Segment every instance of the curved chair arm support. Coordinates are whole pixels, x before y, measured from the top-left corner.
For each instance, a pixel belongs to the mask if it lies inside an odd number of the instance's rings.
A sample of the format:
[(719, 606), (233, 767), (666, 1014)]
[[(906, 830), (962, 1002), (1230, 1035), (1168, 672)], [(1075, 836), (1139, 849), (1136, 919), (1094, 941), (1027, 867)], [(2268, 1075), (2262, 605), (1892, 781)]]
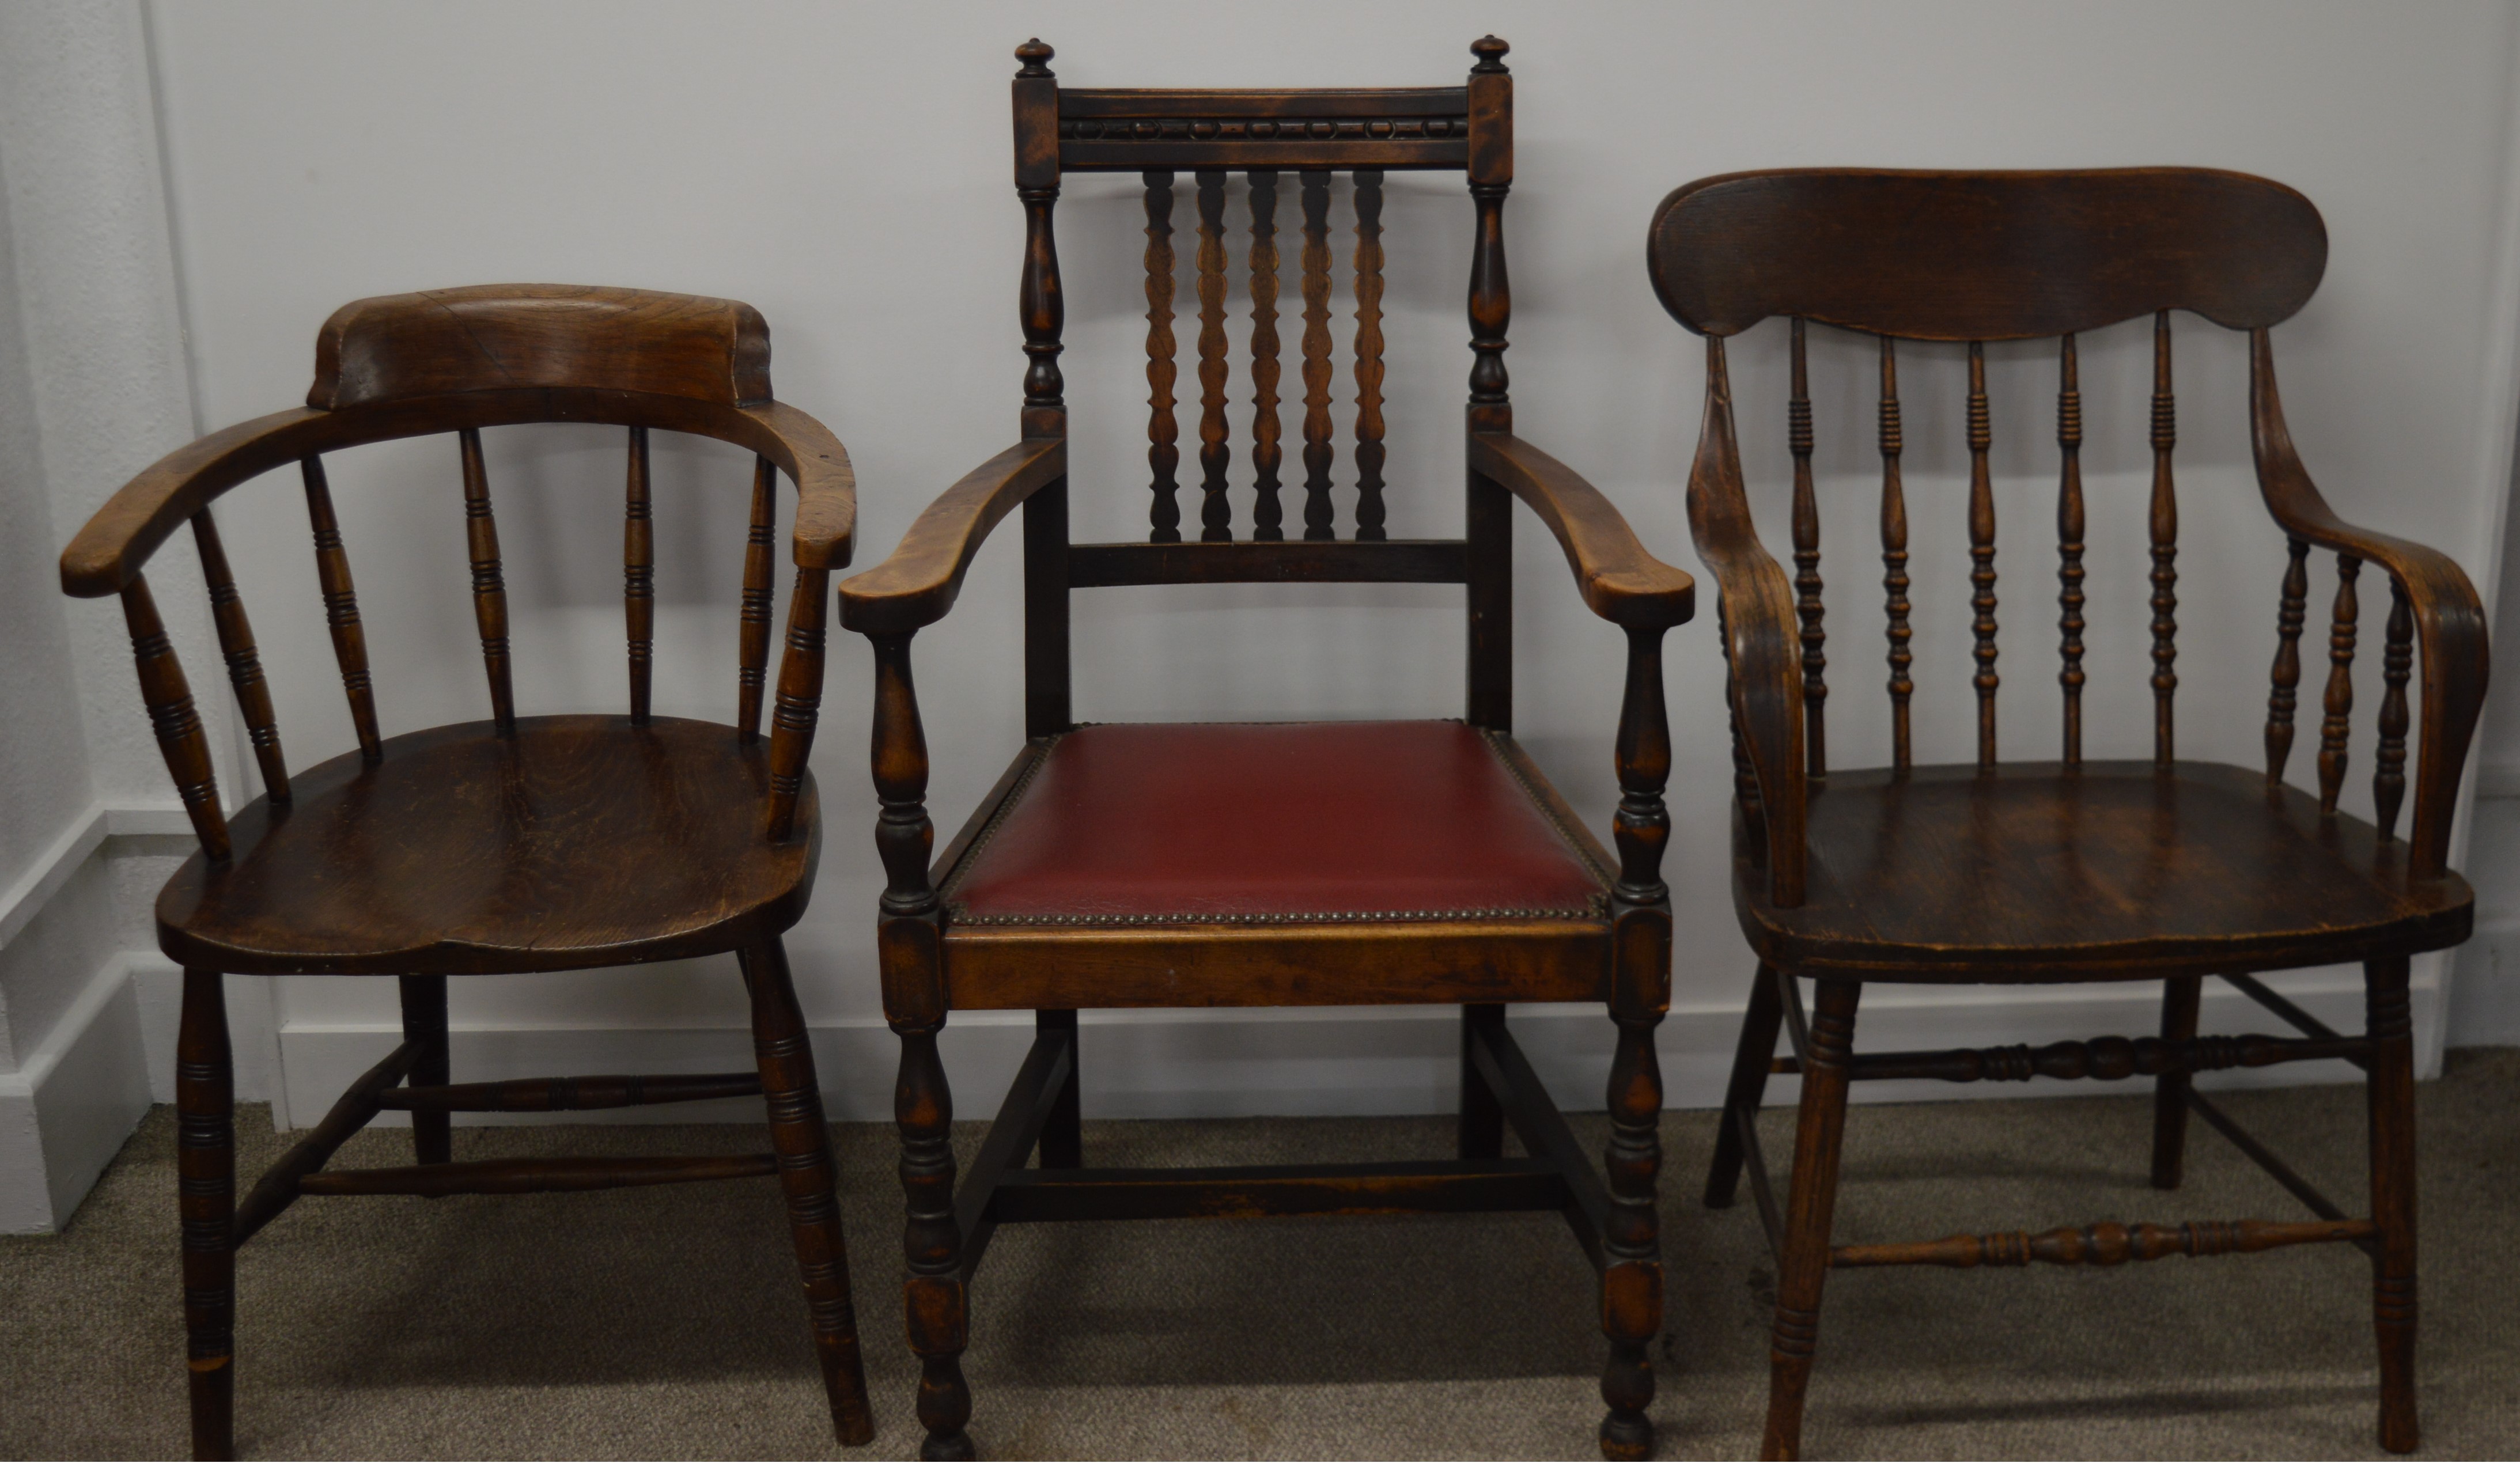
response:
[(2446, 869), (2451, 827), (2471, 735), (2485, 700), (2490, 665), (2487, 623), (2477, 592), (2455, 561), (2430, 548), (2347, 524), (2336, 515), (2311, 478), (2289, 435), (2277, 391), (2269, 331), (2252, 330), (2251, 411), (2252, 446), (2263, 496), (2275, 522), (2291, 537), (2382, 566), (2408, 598), (2421, 651), (2421, 721), (2408, 872), (2413, 878), (2438, 878)]
[(1805, 719), (1799, 661), (1799, 636), (1788, 576), (1759, 541), (1744, 493), (1721, 338), (1708, 337), (1708, 396), (1704, 424), (1687, 494), (1694, 546), (1717, 579), (1737, 754), (1747, 758), (1757, 804), (1742, 810), (1764, 831), (1773, 905), (1791, 909), (1804, 901), (1807, 869)]
[(1557, 539), (1587, 605), (1605, 620), (1635, 628), (1665, 629), (1690, 620), (1695, 605), (1692, 576), (1656, 558), (1643, 548), (1614, 506), (1575, 470), (1510, 433), (1473, 432), (1468, 437), (1468, 466), (1508, 489), (1535, 511)]
[(274, 467), (348, 446), (473, 427), (539, 421), (585, 421), (655, 427), (730, 440), (773, 461), (797, 483), (800, 497), (793, 550), (798, 567), (836, 568), (847, 564), (853, 542), (856, 487), (846, 453), (831, 433), (807, 414), (779, 402), (742, 408), (676, 396), (595, 388), (529, 387), (402, 399), (336, 410), (297, 408), (238, 423), (174, 451), (130, 480), (82, 528), (61, 557), (62, 587), (73, 597), (118, 595), (167, 538), (222, 493)]
[(944, 617), (954, 604), (968, 567), (993, 527), (1035, 491), (1064, 475), (1066, 468), (1064, 439), (1029, 439), (1002, 452), (961, 479), (925, 509), (884, 562), (844, 582), (840, 588), (842, 625), (869, 636), (912, 633)]

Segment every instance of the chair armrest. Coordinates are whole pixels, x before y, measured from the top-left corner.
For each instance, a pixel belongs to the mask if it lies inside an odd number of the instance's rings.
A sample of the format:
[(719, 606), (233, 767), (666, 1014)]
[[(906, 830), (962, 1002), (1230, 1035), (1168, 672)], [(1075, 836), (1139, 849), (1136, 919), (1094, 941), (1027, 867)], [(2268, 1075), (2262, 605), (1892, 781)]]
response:
[(1029, 439), (1001, 453), (960, 480), (926, 508), (884, 562), (842, 583), (839, 590), (843, 626), (868, 635), (910, 633), (940, 619), (951, 609), (971, 560), (995, 525), (1039, 488), (1063, 476), (1066, 470), (1064, 439)]
[(1663, 629), (1689, 621), (1694, 611), (1694, 585), (1690, 575), (1656, 558), (1642, 548), (1617, 510), (1593, 485), (1565, 465), (1510, 433), (1471, 432), (1467, 466), (1511, 491), (1534, 510), (1556, 537), (1587, 605), (1602, 618), (1623, 625)]
[(328, 446), (332, 413), (300, 407), (242, 422), (199, 439), (169, 454), (129, 481), (93, 514), (61, 555), (61, 585), (68, 595), (89, 598), (117, 594), (137, 577), (150, 556), (174, 532), (221, 493), (267, 470)]
[(746, 443), (787, 470), (797, 485), (798, 503), (791, 544), (796, 568), (834, 569), (846, 566), (852, 554), (856, 512), (856, 487), (852, 465), (839, 440), (815, 418), (783, 402), (739, 409), (741, 414), (769, 434), (769, 441)]
[(2480, 598), (2465, 574), (2452, 558), (2432, 548), (2344, 523), (2318, 490), (2289, 435), (2275, 384), (2269, 332), (2252, 331), (2252, 444), (2263, 497), (2274, 520), (2289, 536), (2381, 566), (2407, 598), (2421, 650), (2421, 708), (2408, 871), (2414, 877), (2436, 877), (2446, 868), (2449, 837), (2470, 739), (2483, 705), (2490, 672), (2489, 630)]
[(1736, 760), (1747, 762), (1747, 779), (1736, 791), (1754, 832), (1763, 832), (1774, 907), (1790, 909), (1803, 903), (1807, 870), (1805, 724), (1798, 631), (1789, 579), (1757, 538), (1743, 485), (1720, 337), (1709, 337), (1708, 397), (1705, 420), (1687, 493), (1694, 547), (1717, 579)]
[(83, 526), (61, 556), (60, 575), (66, 594), (89, 598), (116, 594), (137, 577), (154, 552), (182, 525), (227, 490), (291, 462), (360, 443), (509, 421), (587, 420), (640, 421), (719, 436), (771, 458), (796, 481), (800, 496), (793, 547), (797, 567), (839, 568), (848, 563), (855, 530), (855, 484), (847, 454), (831, 432), (807, 414), (779, 402), (738, 409), (669, 397), (535, 387), (401, 401), (377, 407), (289, 409), (215, 431), (170, 453), (125, 484)]

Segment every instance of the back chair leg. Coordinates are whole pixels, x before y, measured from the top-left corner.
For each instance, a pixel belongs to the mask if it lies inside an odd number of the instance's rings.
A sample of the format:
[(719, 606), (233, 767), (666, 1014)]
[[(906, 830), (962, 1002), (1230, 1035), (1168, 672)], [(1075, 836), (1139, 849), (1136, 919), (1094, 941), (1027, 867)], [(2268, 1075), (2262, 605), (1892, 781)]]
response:
[(1800, 1456), (1800, 1430), (1817, 1339), (1820, 1307), (1827, 1269), (1849, 1081), (1852, 1038), (1862, 986), (1854, 980), (1820, 980), (1809, 1034), (1809, 1059), (1803, 1075), (1797, 1134), (1772, 1340), (1771, 1399), (1761, 1453), (1762, 1459), (1790, 1459)]
[(1661, 1016), (1616, 1016), (1619, 1033), (1606, 1093), (1612, 1130), (1603, 1163), (1612, 1205), (1604, 1236), (1600, 1313), (1611, 1351), (1599, 1389), (1608, 1410), (1598, 1432), (1601, 1451), (1608, 1459), (1642, 1459), (1651, 1455), (1653, 1437), (1646, 1410), (1654, 1395), (1650, 1346), (1661, 1330), (1663, 1294), (1655, 1199), (1660, 1166), (1659, 1125), (1664, 1098), (1652, 1034)]
[(1781, 1022), (1782, 1006), (1773, 967), (1762, 961), (1757, 970), (1721, 1116), (1703, 1200), (1707, 1208), (1726, 1209), (1734, 1201), (1745, 1158), (1737, 1125), (1745, 1114), (1754, 1118), (1761, 1105)]
[(1476, 1070), (1472, 1054), (1478, 1028), (1503, 1025), (1506, 1007), (1498, 1002), (1462, 1005), (1460, 1099), (1457, 1155), (1463, 1160), (1492, 1159), (1502, 1157), (1505, 1121), (1503, 1103)]
[(233, 1068), (221, 972), (188, 967), (185, 977), (177, 1050), (176, 1090), (182, 1262), (193, 1451), (197, 1459), (229, 1459), (235, 1456), (233, 1414), (234, 1207)]
[[(1044, 1169), (1074, 1169), (1082, 1166), (1081, 1133), (1081, 1077), (1078, 1064), (1071, 1060), (1070, 1072), (1056, 1097), (1037, 1143), (1039, 1166)], [(1037, 1030), (1077, 1030), (1077, 1011), (1053, 1009), (1037, 1011)]]
[(2414, 1365), (2417, 1316), (2414, 1085), (2408, 957), (2370, 961), (2366, 966), (2366, 1031), (2372, 1044), (2368, 1083), (2371, 1215), (2378, 1231), (2374, 1262), (2374, 1317), (2381, 1386), (2378, 1433), (2383, 1449), (2405, 1453), (2417, 1447), (2419, 1435)]
[(894, 1025), (903, 1046), (896, 1091), (896, 1118), (902, 1144), (900, 1171), (907, 1212), (903, 1245), (910, 1274), (905, 1283), (905, 1323), (911, 1348), (922, 1362), (916, 1413), (926, 1432), (920, 1453), (926, 1460), (974, 1458), (975, 1447), (967, 1430), (972, 1400), (959, 1362), (968, 1339), (967, 1292), (961, 1265), (962, 1238), (954, 1208), (956, 1167), (950, 1140), (953, 1102), (935, 1043), (942, 1020), (928, 1026)]
[(809, 1036), (794, 995), (783, 945), (775, 937), (739, 953), (751, 1005), (756, 1057), (793, 1241), (836, 1438), (844, 1444), (863, 1445), (875, 1438), (854, 1317), (829, 1130), (820, 1099)]
[[(2159, 1190), (2179, 1189), (2183, 1179), (2183, 1160), (2187, 1122), (2187, 1095), (2193, 1077), (2182, 1070), (2160, 1074), (2155, 1080), (2151, 1184)], [(2203, 977), (2174, 977), (2165, 981), (2160, 1035), (2165, 1042), (2186, 1042), (2197, 1037)]]
[[(447, 978), (441, 975), (399, 977), (404, 1039), (416, 1048), (417, 1055), (407, 1080), (414, 1086), (444, 1086), (451, 1082), (447, 1001)], [(441, 1164), (451, 1161), (451, 1114), (443, 1111), (414, 1111), (411, 1115), (416, 1161), (421, 1164)]]

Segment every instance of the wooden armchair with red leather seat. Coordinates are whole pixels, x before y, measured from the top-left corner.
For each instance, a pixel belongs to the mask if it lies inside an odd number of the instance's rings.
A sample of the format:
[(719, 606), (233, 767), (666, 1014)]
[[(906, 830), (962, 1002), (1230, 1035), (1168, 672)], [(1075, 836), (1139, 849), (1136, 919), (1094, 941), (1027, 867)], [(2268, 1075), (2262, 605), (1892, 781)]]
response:
[[(1651, 1037), (1668, 1001), (1670, 914), (1660, 871), (1669, 754), (1658, 654), (1663, 632), (1691, 615), (1691, 578), (1645, 554), (1608, 503), (1572, 471), (1513, 435), (1503, 357), (1508, 312), (1501, 209), (1511, 179), (1510, 79), (1490, 37), (1464, 86), (1345, 91), (1164, 91), (1062, 89), (1034, 41), (1013, 83), (1016, 184), (1029, 225), (1019, 306), (1027, 355), (1020, 439), (937, 499), (883, 564), (841, 585), (842, 623), (872, 638), (878, 670), (873, 760), (887, 878), (879, 933), (885, 1010), (903, 1044), (897, 1102), (909, 1216), (907, 1311), (929, 1458), (969, 1456), (966, 1287), (997, 1224), (1036, 1219), (1558, 1209), (1601, 1270), (1606, 1454), (1643, 1456), (1661, 1290), (1653, 1202), (1661, 1091)], [(1398, 1001), (1462, 1007), (1462, 1108), (1456, 1158), (1373, 1165), (1167, 1171), (1082, 1168), (1076, 1011), (1091, 1007), (1326, 1005)], [(1109, 586), (1241, 582), (1462, 584), (1467, 593), (1467, 714), (1455, 722), (1080, 726), (1070, 708), (1070, 594)], [(1379, 218), (1385, 170), (1465, 173), (1474, 212), (1466, 533), (1460, 539), (1389, 540), (1383, 532)], [(1051, 220), (1063, 172), (1139, 172), (1146, 187), (1152, 528), (1147, 543), (1069, 542), (1061, 289)], [(1511, 737), (1510, 513), (1518, 498), (1555, 533), (1587, 603), (1628, 636), (1615, 859), (1582, 827)], [(932, 865), (926, 755), (911, 675), (912, 636), (946, 615), (986, 533), (1020, 506), (1023, 519), (1026, 745)], [(1617, 1028), (1606, 1184), (1583, 1153), (1507, 1030), (1508, 1002), (1606, 1001)], [(1038, 1036), (958, 1192), (938, 1035), (953, 1010), (1034, 1009)], [(1247, 172), (1255, 305), (1251, 531), (1237, 539), (1230, 486), (1223, 299), (1228, 168)], [(1192, 171), (1198, 234), (1201, 504), (1196, 541), (1185, 543), (1175, 492), (1173, 169)], [(1337, 536), (1331, 479), (1328, 213), (1332, 171), (1354, 173), (1357, 391), (1353, 534)], [(1302, 242), (1303, 527), (1291, 538), (1280, 501), (1275, 214), (1282, 193), (1297, 195)], [(1530, 1156), (1504, 1156), (1508, 1123)]]

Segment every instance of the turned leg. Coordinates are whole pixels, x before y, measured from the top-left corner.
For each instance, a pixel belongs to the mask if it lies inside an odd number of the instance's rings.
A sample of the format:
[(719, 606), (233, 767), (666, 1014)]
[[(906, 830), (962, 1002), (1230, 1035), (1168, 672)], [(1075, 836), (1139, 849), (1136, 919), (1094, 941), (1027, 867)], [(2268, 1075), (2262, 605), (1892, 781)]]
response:
[[(1073, 1169), (1082, 1167), (1080, 1052), (1071, 1034), (1071, 1068), (1057, 1095), (1038, 1141), (1038, 1162), (1041, 1169)], [(1072, 1034), (1077, 1031), (1077, 1011), (1053, 1009), (1036, 1012), (1037, 1031), (1064, 1030)]]
[(1653, 1033), (1661, 1018), (1658, 1014), (1615, 1017), (1619, 1032), (1607, 1090), (1611, 1129), (1604, 1166), (1612, 1202), (1603, 1237), (1602, 1326), (1611, 1348), (1599, 1390), (1608, 1409), (1598, 1434), (1603, 1456), (1613, 1459), (1641, 1459), (1651, 1455), (1652, 1430), (1645, 1411), (1655, 1393), (1649, 1348), (1661, 1329), (1663, 1293), (1655, 1200), (1660, 1162), (1659, 1128), (1663, 1096)]
[(221, 972), (188, 967), (185, 973), (177, 1054), (178, 1163), (184, 1294), (193, 1450), (198, 1459), (229, 1459), (235, 1456), (233, 1413), (234, 1202), (233, 1068)]
[(1852, 1037), (1861, 985), (1853, 980), (1819, 980), (1802, 1086), (1796, 1146), (1772, 1337), (1772, 1375), (1770, 1404), (1761, 1455), (1765, 1460), (1799, 1457), (1802, 1416), (1816, 1344), (1822, 1288), (1827, 1268), (1849, 1078)]
[(1719, 1126), (1703, 1201), (1707, 1208), (1728, 1208), (1734, 1201), (1745, 1155), (1737, 1126), (1744, 1116), (1755, 1118), (1762, 1102), (1782, 1016), (1782, 1005), (1773, 966), (1760, 963), (1738, 1040), (1735, 1058)]
[(922, 1362), (916, 1413), (926, 1430), (921, 1457), (931, 1460), (974, 1458), (975, 1448), (966, 1429), (972, 1401), (959, 1362), (968, 1337), (967, 1297), (961, 1270), (961, 1236), (954, 1211), (956, 1168), (950, 1142), (951, 1095), (935, 1043), (942, 1020), (927, 1026), (895, 1026), (903, 1046), (896, 1092), (896, 1118), (902, 1144), (900, 1175), (906, 1201), (905, 1253), (911, 1274), (905, 1283), (905, 1318), (910, 1344)]
[[(2184, 1069), (2161, 1074), (2155, 1080), (2151, 1184), (2158, 1189), (2177, 1189), (2182, 1181), (2184, 1143), (2187, 1126), (2187, 1095), (2193, 1077)], [(2165, 982), (2160, 1034), (2164, 1042), (2187, 1042), (2197, 1037), (2202, 977), (2172, 977)]]
[[(444, 975), (399, 977), (404, 1040), (417, 1047), (417, 1057), (406, 1080), (411, 1086), (444, 1086), (451, 1081), (447, 1006), (447, 981)], [(451, 1114), (443, 1111), (414, 1111), (411, 1116), (417, 1163), (441, 1164), (451, 1160)]]
[(1491, 1159), (1502, 1157), (1505, 1121), (1502, 1103), (1476, 1069), (1473, 1054), (1478, 1029), (1502, 1027), (1506, 1010), (1501, 1003), (1464, 1004), (1462, 1008), (1458, 1157), (1464, 1160)]
[(756, 1057), (793, 1241), (836, 1438), (845, 1445), (865, 1444), (875, 1437), (855, 1324), (829, 1129), (822, 1107), (806, 1026), (794, 996), (783, 945), (775, 937), (738, 954), (751, 1003)]
[(2367, 1084), (2370, 1132), (2371, 1216), (2378, 1230), (2374, 1262), (2374, 1317), (2381, 1386), (2378, 1438), (2383, 1448), (2396, 1453), (2414, 1450), (2419, 1439), (2414, 1365), (2417, 1314), (2414, 1086), (2408, 958), (2400, 957), (2366, 963), (2367, 1034), (2373, 1043)]

